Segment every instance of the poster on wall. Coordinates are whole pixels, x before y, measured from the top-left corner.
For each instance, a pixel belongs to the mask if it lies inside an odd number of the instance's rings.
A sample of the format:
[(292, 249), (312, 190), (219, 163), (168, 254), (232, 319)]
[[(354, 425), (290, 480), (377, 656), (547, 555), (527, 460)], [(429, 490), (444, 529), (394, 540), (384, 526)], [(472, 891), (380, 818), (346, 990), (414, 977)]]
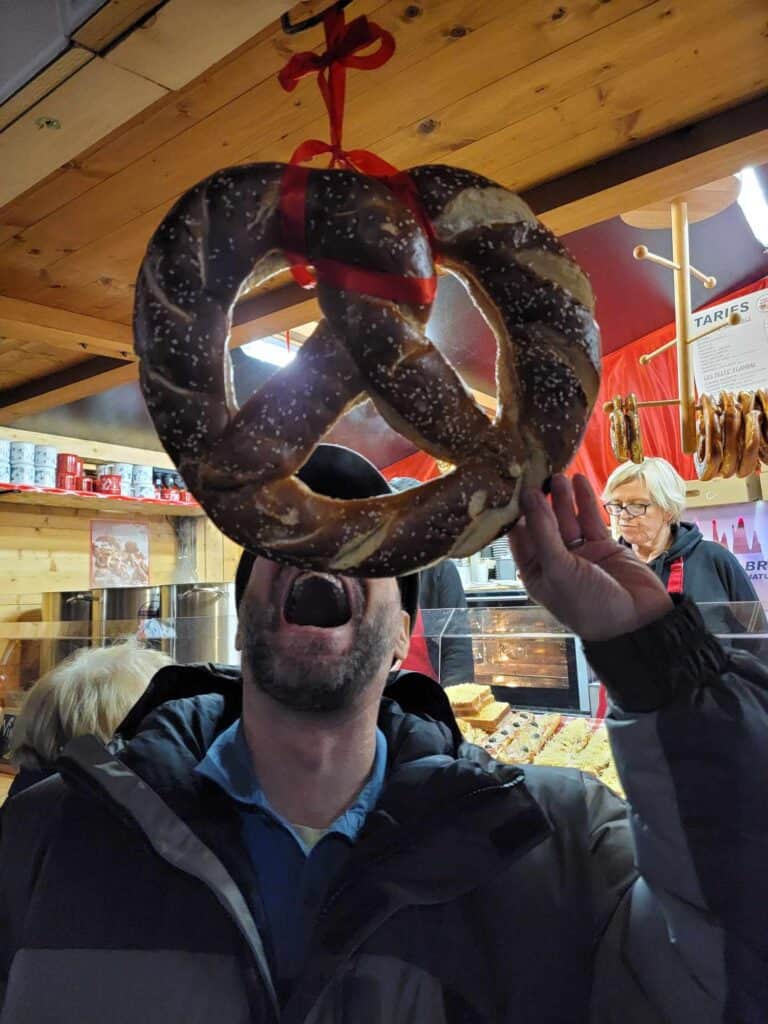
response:
[(91, 520), (91, 586), (95, 588), (140, 586), (149, 584), (149, 529), (147, 524), (107, 520)]
[[(699, 394), (717, 395), (721, 390), (736, 392), (740, 390), (754, 390), (759, 387), (768, 388), (768, 289), (763, 289), (692, 314), (691, 330), (694, 335), (722, 324), (720, 328), (693, 345), (693, 362), (696, 387)], [(732, 313), (738, 313), (742, 322), (732, 326), (728, 325), (728, 319)]]
[(682, 517), (687, 521), (696, 522), (705, 539), (722, 545), (736, 557), (750, 579), (763, 605), (768, 607), (768, 501), (759, 501), (748, 503), (689, 509)]

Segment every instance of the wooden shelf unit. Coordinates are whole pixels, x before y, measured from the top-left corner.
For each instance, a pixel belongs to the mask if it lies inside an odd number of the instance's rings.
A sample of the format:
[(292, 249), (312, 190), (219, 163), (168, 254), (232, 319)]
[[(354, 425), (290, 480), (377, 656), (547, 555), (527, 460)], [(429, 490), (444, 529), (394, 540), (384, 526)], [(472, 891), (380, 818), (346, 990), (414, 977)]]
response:
[(154, 499), (141, 499), (118, 495), (104, 495), (44, 488), (25, 485), (4, 484), (0, 483), (0, 503), (19, 504), (81, 509), (108, 514), (127, 514), (143, 516), (172, 516), (199, 517), (204, 515), (203, 509), (195, 502), (171, 502)]

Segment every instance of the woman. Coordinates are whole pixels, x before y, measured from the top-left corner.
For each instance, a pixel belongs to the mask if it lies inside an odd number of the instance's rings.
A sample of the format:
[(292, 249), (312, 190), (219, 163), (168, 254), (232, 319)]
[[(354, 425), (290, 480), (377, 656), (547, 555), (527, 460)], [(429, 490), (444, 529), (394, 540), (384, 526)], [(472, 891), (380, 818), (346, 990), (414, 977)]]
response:
[(755, 590), (736, 557), (722, 545), (704, 540), (697, 526), (680, 520), (686, 501), (685, 482), (670, 464), (662, 458), (651, 457), (638, 464), (627, 462), (616, 469), (608, 479), (603, 495), (604, 506), (622, 539), (642, 561), (646, 562), (671, 593), (685, 593), (698, 603), (760, 602)]
[(22, 790), (56, 772), (55, 762), (64, 746), (75, 736), (92, 734), (104, 742), (109, 741), (128, 712), (144, 692), (154, 674), (171, 660), (159, 652), (143, 647), (134, 639), (105, 648), (81, 648), (39, 679), (32, 688), (14, 725), (11, 744), (12, 759), (20, 768), (8, 795), (9, 799)]

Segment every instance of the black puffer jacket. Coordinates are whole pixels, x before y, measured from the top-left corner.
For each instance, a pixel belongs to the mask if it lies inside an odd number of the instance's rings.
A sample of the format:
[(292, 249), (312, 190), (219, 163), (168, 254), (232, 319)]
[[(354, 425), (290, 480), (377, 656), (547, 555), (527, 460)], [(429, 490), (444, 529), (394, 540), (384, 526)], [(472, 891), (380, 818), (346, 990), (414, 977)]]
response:
[[(618, 767), (632, 803), (631, 824), (624, 804), (595, 780), (576, 771), (496, 764), (477, 748), (457, 742), (454, 729), (408, 706), (408, 678), (396, 686), (406, 707), (385, 698), (379, 717), (389, 748), (387, 784), (340, 877), (336, 878), (311, 940), (308, 962), (284, 1006), (276, 1002), (256, 876), (242, 841), (237, 806), (193, 769), (216, 736), (240, 714), (239, 680), (204, 668), (164, 669), (126, 724), (127, 746), (117, 757), (92, 738), (75, 739), (60, 762), (62, 773), (15, 797), (8, 805), (0, 855), (0, 977), (6, 988), (0, 1024), (304, 1024), (703, 1024), (768, 1021), (768, 875), (764, 865), (768, 828), (764, 783), (768, 767), (768, 672), (743, 655), (727, 655), (703, 629), (695, 608), (686, 602), (659, 622), (633, 635), (586, 649), (600, 675), (622, 703), (609, 722)], [(410, 692), (417, 701), (430, 689), (434, 714), (445, 708), (444, 695), (423, 679)]]

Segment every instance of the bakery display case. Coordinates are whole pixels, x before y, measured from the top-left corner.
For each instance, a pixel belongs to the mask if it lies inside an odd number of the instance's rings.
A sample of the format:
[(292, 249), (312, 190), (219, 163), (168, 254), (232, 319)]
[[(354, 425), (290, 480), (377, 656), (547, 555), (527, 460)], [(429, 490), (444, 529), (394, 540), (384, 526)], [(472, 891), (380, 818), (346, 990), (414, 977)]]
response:
[[(598, 705), (599, 681), (590, 668), (579, 639), (545, 610), (537, 605), (503, 607), (494, 606), (428, 610), (422, 611), (424, 636), (440, 651), (444, 642), (460, 638), (471, 645), (474, 664), (474, 681), (489, 686), (496, 701), (522, 708), (557, 710), (570, 713), (594, 713)], [(726, 644), (752, 653), (768, 665), (768, 618), (762, 605), (756, 602), (699, 604), (701, 613), (708, 628)]]
[(489, 607), (472, 606), (465, 609), (438, 609), (422, 611), (424, 636), (440, 651), (446, 642), (460, 640), (471, 644), (474, 664), (474, 677), (477, 682), (487, 684), (498, 701), (527, 707), (550, 708), (586, 712), (590, 709), (589, 672), (580, 642), (575, 636), (539, 605), (505, 607), (494, 604)]

